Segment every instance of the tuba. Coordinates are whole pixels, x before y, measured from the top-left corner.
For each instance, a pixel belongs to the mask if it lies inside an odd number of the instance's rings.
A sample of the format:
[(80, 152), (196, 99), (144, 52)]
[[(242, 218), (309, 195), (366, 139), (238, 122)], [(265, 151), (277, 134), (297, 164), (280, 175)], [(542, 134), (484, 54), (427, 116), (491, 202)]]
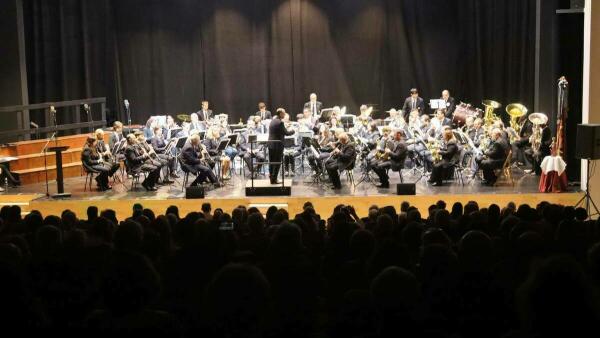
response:
[(484, 115), (484, 121), (486, 126), (490, 126), (491, 125), (497, 120), (499, 120), (499, 118), (494, 112), (494, 111), (502, 106), (501, 104), (495, 101), (491, 100), (483, 100), (482, 103), (485, 108)]
[(531, 144), (532, 149), (534, 153), (539, 151), (541, 145), (542, 137), (542, 126), (548, 122), (548, 118), (546, 114), (542, 113), (531, 113), (528, 118), (533, 125), (533, 132), (529, 140)]
[(513, 130), (515, 132), (511, 134), (511, 142), (514, 142), (519, 136), (523, 123), (519, 124), (519, 121), (521, 117), (526, 115), (528, 110), (525, 106), (519, 103), (512, 103), (506, 106), (506, 111), (510, 118), (510, 126)]

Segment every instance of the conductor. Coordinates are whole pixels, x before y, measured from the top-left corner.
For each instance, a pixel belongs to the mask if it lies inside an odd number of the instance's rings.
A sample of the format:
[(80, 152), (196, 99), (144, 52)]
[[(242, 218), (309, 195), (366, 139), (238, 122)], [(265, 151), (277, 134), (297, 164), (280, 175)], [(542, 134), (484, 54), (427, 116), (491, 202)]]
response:
[(284, 145), (285, 136), (289, 136), (294, 134), (294, 132), (286, 130), (283, 119), (286, 114), (285, 108), (278, 108), (274, 117), (269, 126), (269, 141), (268, 145), (269, 155), (269, 162), (277, 162), (269, 165), (270, 180), (271, 184), (275, 184), (280, 183), (277, 179), (283, 157)]

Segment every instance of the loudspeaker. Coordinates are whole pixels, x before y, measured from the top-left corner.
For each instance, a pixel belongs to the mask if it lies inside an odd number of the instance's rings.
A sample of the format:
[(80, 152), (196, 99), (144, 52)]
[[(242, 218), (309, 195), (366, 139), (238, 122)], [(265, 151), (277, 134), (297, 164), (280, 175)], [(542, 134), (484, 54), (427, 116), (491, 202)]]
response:
[(576, 146), (575, 157), (579, 159), (592, 159), (590, 160), (600, 159), (600, 124), (579, 124), (577, 127), (577, 131)]
[(205, 197), (205, 192), (204, 187), (200, 186), (189, 186), (191, 187), (186, 187), (186, 191), (185, 198), (188, 199), (201, 199)]
[(397, 184), (397, 195), (416, 195), (416, 187), (415, 183), (401, 183)]

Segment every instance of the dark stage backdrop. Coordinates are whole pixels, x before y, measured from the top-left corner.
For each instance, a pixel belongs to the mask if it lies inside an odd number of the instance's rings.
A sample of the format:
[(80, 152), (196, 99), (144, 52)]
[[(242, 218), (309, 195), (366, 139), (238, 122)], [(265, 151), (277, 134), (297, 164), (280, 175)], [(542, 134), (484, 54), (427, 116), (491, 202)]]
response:
[(530, 107), (533, 103), (535, 25), (535, 0), (334, 0), (320, 1), (298, 0), (172, 0), (168, 1), (146, 0), (25, 0), (26, 38), (31, 102), (105, 96), (115, 118), (124, 119), (120, 102), (127, 97), (131, 103), (134, 122), (142, 123), (151, 114), (192, 112), (198, 109), (202, 99), (208, 99), (216, 112), (230, 114), (235, 121), (256, 111), (256, 102), (265, 100), (270, 108), (286, 107), (292, 116), (299, 113), (310, 92), (316, 92), (326, 106), (345, 105), (353, 112), (362, 103), (378, 104), (382, 113), (392, 107), (400, 108), (411, 87), (418, 87), (425, 98), (439, 97), (441, 90), (447, 88), (460, 100), (477, 104), (484, 98), (496, 99), (504, 104), (519, 101)]

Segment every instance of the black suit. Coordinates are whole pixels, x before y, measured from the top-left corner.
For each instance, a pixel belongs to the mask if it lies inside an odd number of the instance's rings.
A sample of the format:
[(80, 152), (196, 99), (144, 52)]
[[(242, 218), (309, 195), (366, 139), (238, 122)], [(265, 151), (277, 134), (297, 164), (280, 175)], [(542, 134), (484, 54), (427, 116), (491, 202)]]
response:
[(405, 101), (403, 108), (404, 116), (407, 121), (411, 111), (415, 109), (419, 111), (419, 115), (423, 114), (425, 111), (425, 106), (424, 101), (421, 97), (417, 97), (415, 101), (414, 102), (412, 97), (408, 97)]
[(167, 163), (171, 174), (175, 173), (177, 168), (176, 166), (175, 157), (171, 154), (166, 152), (167, 144), (163, 138), (152, 137), (151, 142), (152, 147), (157, 154), (158, 158), (162, 161)]
[(332, 157), (326, 161), (325, 165), (332, 183), (334, 187), (338, 189), (341, 188), (341, 184), (338, 170), (351, 170), (350, 166), (353, 166), (356, 159), (356, 152), (354, 143), (349, 142), (344, 145), (340, 145), (340, 152)]
[(133, 174), (137, 174), (141, 172), (149, 172), (147, 177), (142, 184), (146, 187), (154, 187), (160, 176), (160, 170), (161, 168), (150, 163), (149, 158), (143, 156), (142, 152), (139, 145), (128, 145), (125, 150), (126, 165), (129, 171)]
[(383, 187), (389, 186), (389, 176), (387, 170), (391, 168), (393, 171), (397, 171), (401, 170), (404, 166), (404, 162), (406, 158), (408, 151), (407, 147), (404, 141), (405, 140), (397, 141), (394, 140), (385, 144), (390, 148), (389, 159), (384, 161), (379, 161), (374, 164), (373, 170), (378, 176)]
[[(282, 162), (283, 156), (284, 144), (285, 136), (289, 136), (295, 133), (292, 131), (287, 131), (285, 127), (284, 123), (280, 118), (276, 117), (271, 122), (269, 126), (269, 141), (280, 141), (278, 142), (268, 142), (269, 156), (269, 162)], [(269, 164), (270, 179), (273, 184), (277, 181), (277, 177), (281, 166), (281, 164)]]
[(541, 163), (545, 157), (551, 154), (552, 135), (551, 131), (548, 127), (544, 127), (541, 132), (541, 141), (539, 149), (537, 152), (534, 152), (532, 148), (525, 150), (525, 155), (529, 158), (532, 163), (533, 169), (537, 175), (541, 175)]
[(109, 140), (109, 145), (111, 152), (113, 151), (115, 144), (116, 144), (121, 141), (124, 137), (122, 133), (118, 133), (114, 132), (110, 135)]
[(483, 172), (484, 179), (491, 184), (495, 183), (497, 178), (493, 170), (502, 168), (506, 159), (508, 151), (508, 143), (501, 137), (495, 141), (491, 143), (488, 149), (485, 154), (487, 158), (481, 161), (480, 167)]
[(311, 101), (304, 103), (304, 109), (308, 109), (311, 110), (311, 111), (315, 117), (319, 114), (322, 109), (322, 103), (318, 101), (316, 101), (314, 106), (313, 106)]
[(98, 174), (96, 180), (100, 188), (104, 188), (108, 187), (108, 177), (113, 175), (119, 168), (119, 163), (112, 163), (105, 162), (100, 160), (100, 155), (96, 152), (95, 154), (90, 147), (85, 147), (81, 154), (81, 160), (84, 167), (88, 172), (97, 172)]
[(268, 111), (263, 112), (259, 111), (255, 113), (255, 116), (257, 116), (261, 117), (262, 120), (267, 120), (272, 118), (272, 116), (271, 112), (267, 110)]
[(217, 182), (216, 176), (213, 172), (210, 167), (207, 166), (205, 162), (203, 162), (199, 154), (199, 149), (200, 145), (194, 147), (189, 141), (183, 148), (181, 154), (182, 166), (184, 167), (184, 171), (197, 175), (196, 179), (190, 184), (194, 186), (205, 182), (207, 178), (212, 184)]
[(200, 121), (206, 121), (214, 116), (212, 110), (208, 109), (210, 110), (205, 111), (201, 110), (197, 112), (198, 117)]
[(449, 172), (449, 168), (455, 164), (459, 149), (456, 141), (450, 141), (446, 144), (446, 148), (438, 151), (442, 157), (441, 161), (433, 165), (430, 182), (434, 182), (440, 185), (442, 184), (444, 178), (448, 177)]
[(446, 117), (452, 119), (452, 115), (454, 112), (456, 108), (455, 100), (453, 97), (449, 97), (447, 101), (446, 99)]

